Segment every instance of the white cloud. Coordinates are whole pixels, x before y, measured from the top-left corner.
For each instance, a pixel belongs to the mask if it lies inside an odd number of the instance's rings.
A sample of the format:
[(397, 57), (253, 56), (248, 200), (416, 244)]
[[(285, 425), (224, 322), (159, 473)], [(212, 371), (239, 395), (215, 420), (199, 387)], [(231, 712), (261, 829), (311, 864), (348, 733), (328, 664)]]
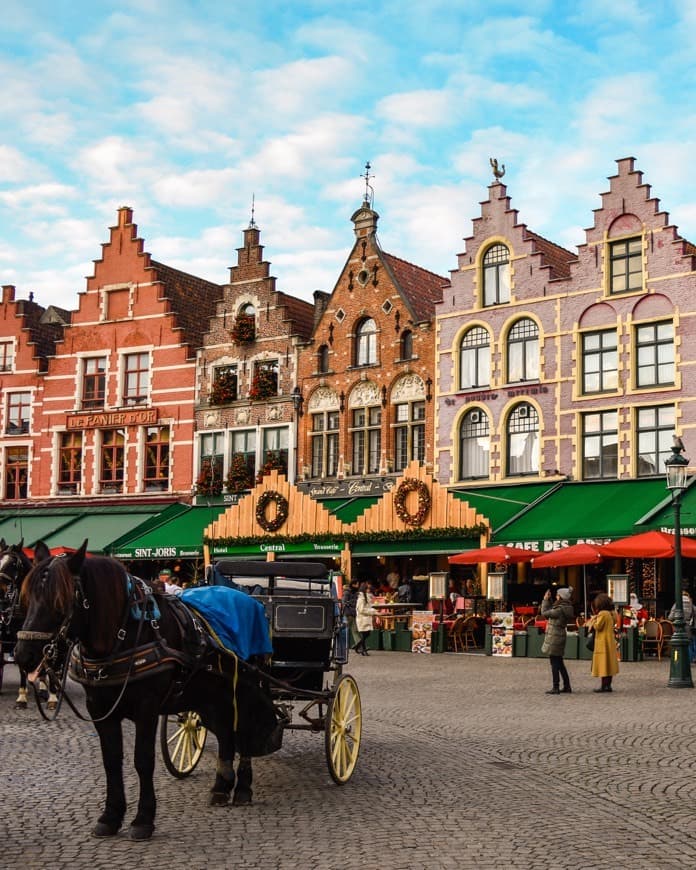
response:
[(6, 145), (0, 144), (0, 182), (19, 183), (31, 177), (33, 173), (33, 162), (24, 155), (19, 149)]
[(405, 124), (412, 127), (426, 127), (446, 124), (451, 118), (453, 94), (441, 91), (431, 90), (421, 90), (408, 93), (394, 94), (388, 96), (379, 101), (376, 106), (376, 113), (389, 122), (397, 124)]
[[(22, 188), (17, 188), (0, 193), (0, 201), (5, 205), (12, 208), (30, 210), (49, 208), (51, 201), (57, 201), (62, 206), (66, 200), (73, 200), (79, 196), (78, 192), (69, 186), (55, 182), (48, 182), (43, 184), (33, 185)], [(0, 154), (0, 163), (3, 158)]]
[(213, 207), (217, 204), (224, 201), (233, 192), (235, 184), (239, 181), (239, 171), (229, 168), (217, 170), (196, 170), (178, 174), (174, 173), (153, 181), (152, 188), (153, 196), (161, 203), (170, 207), (206, 206)]

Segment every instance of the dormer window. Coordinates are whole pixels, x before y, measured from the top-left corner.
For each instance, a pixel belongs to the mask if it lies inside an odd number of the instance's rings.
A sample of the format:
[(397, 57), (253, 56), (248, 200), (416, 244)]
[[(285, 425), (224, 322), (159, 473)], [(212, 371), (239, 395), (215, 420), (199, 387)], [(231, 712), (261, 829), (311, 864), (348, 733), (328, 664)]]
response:
[(635, 237), (609, 243), (609, 253), (610, 293), (614, 294), (635, 291), (643, 290), (643, 272), (642, 241), (641, 237)]
[(500, 243), (490, 247), (486, 252), (483, 258), (483, 303), (484, 307), (510, 302), (510, 254), (508, 248)]

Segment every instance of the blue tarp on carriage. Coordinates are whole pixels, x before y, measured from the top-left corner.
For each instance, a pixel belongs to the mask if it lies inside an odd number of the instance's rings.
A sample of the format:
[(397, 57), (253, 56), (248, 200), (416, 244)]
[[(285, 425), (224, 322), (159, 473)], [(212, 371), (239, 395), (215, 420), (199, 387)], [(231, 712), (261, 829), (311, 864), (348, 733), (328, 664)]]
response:
[(181, 600), (197, 612), (206, 623), (214, 637), (224, 648), (234, 653), (244, 660), (248, 660), (251, 656), (272, 654), (268, 622), (263, 604), (244, 592), (222, 586), (208, 586), (188, 589), (181, 594)]

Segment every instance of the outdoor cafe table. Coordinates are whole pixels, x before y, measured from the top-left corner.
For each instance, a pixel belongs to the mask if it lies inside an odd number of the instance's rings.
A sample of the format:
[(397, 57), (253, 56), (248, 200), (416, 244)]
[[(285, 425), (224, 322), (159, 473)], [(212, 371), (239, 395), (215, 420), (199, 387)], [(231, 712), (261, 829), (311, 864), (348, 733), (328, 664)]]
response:
[(396, 621), (405, 622), (407, 630), (411, 628), (412, 620), (412, 612), (416, 609), (422, 609), (422, 605), (414, 603), (398, 602), (383, 603), (375, 602), (372, 605), (375, 609), (380, 611), (379, 618), (381, 622), (381, 627), (386, 630), (393, 630)]

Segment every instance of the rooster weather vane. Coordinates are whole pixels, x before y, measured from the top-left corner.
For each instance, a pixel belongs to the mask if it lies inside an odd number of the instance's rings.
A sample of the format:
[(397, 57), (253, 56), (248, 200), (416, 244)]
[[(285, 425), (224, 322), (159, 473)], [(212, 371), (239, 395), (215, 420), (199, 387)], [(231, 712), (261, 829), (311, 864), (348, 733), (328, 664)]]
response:
[(505, 165), (503, 164), (499, 167), (497, 158), (489, 157), (489, 162), (493, 171), (493, 174), (496, 182), (499, 182), (505, 174)]

